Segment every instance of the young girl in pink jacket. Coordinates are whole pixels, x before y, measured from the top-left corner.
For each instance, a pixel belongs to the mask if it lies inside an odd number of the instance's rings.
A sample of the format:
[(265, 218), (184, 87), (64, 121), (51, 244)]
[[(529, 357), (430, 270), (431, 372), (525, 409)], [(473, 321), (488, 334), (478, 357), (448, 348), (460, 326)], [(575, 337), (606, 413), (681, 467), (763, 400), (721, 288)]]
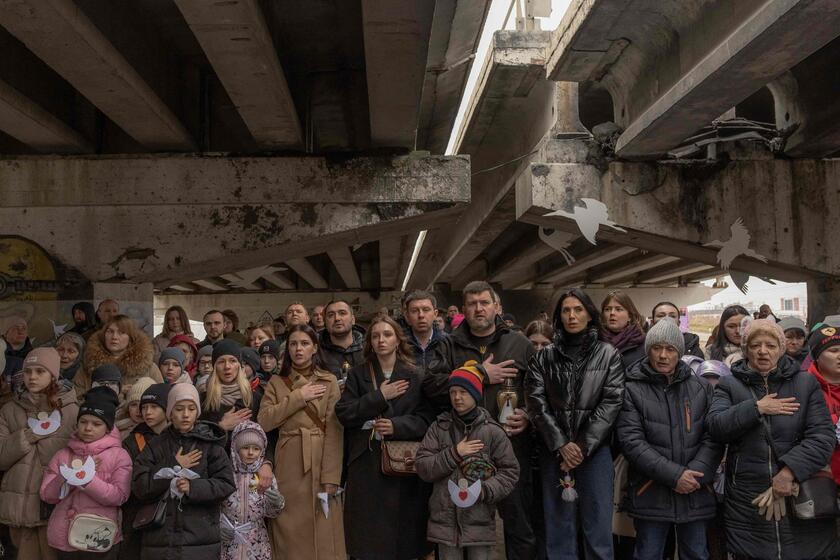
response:
[(118, 399), (112, 390), (106, 387), (94, 387), (86, 393), (84, 402), (79, 410), (75, 432), (67, 445), (52, 458), (44, 475), (40, 491), (41, 500), (56, 505), (49, 519), (47, 534), (49, 546), (56, 549), (58, 560), (114, 560), (118, 558), (121, 538), (120, 507), (130, 496), (132, 464), (129, 454), (123, 449), (119, 432), (114, 423)]

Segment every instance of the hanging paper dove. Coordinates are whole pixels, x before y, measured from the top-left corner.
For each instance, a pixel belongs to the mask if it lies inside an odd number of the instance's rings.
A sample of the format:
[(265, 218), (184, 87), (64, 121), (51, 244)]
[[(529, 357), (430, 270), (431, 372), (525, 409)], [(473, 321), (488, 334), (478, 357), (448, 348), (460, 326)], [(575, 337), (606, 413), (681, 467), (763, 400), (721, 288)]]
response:
[(61, 425), (61, 415), (58, 408), (48, 415), (46, 412), (39, 412), (36, 418), (28, 418), (27, 420), (29, 427), (35, 435), (42, 436), (50, 435), (58, 430)]
[(573, 220), (576, 222), (581, 233), (592, 245), (596, 245), (596, 235), (601, 225), (611, 228), (622, 233), (626, 233), (626, 230), (618, 226), (616, 223), (609, 219), (608, 210), (605, 204), (597, 200), (589, 198), (582, 198), (583, 207), (576, 206), (572, 213), (567, 212), (562, 210), (558, 210), (545, 214), (544, 217), (551, 217), (558, 216)]
[(479, 479), (470, 485), (466, 478), (460, 478), (457, 485), (451, 480), (448, 481), (448, 488), (452, 502), (459, 508), (468, 508), (472, 506), (477, 502), (481, 492), (481, 480)]
[(575, 263), (575, 257), (566, 249), (574, 239), (574, 235), (567, 232), (545, 228), (538, 226), (538, 233), (540, 240), (561, 254), (565, 259), (568, 265)]
[(738, 256), (746, 256), (767, 263), (767, 258), (750, 249), (751, 235), (740, 217), (730, 227), (730, 238), (725, 242), (716, 240), (706, 244), (707, 247), (719, 248), (717, 255), (717, 260), (722, 269), (730, 272), (730, 276), (735, 284), (744, 294), (748, 293), (747, 283), (750, 277), (747, 273), (739, 271), (729, 271), (732, 263)]

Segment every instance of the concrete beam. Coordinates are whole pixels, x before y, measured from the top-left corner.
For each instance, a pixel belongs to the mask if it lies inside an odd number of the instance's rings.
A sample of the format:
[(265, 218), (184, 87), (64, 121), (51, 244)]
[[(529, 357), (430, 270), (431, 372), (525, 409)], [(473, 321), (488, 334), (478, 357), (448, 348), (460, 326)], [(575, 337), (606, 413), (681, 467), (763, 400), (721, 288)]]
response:
[(717, 249), (705, 246), (715, 240), (726, 241), (731, 237), (730, 227), (740, 217), (752, 235), (751, 248), (768, 259), (768, 264), (741, 256), (733, 260), (732, 269), (786, 281), (802, 281), (814, 275), (840, 275), (840, 254), (811, 242), (829, 233), (825, 225), (840, 219), (840, 206), (828, 202), (840, 177), (840, 162), (833, 160), (781, 160), (759, 159), (690, 167), (679, 164), (659, 163), (655, 168), (645, 164), (612, 162), (604, 173), (587, 164), (532, 164), (517, 182), (517, 214), (520, 221), (577, 232), (577, 224), (569, 219), (543, 216), (552, 209), (570, 210), (579, 199), (586, 197), (601, 200), (607, 207), (610, 219), (629, 230), (625, 234), (602, 226), (598, 236), (600, 240), (673, 256), (717, 267)]
[(184, 204), (213, 206), (226, 205), (260, 205), (268, 203), (329, 203), (333, 204), (378, 203), (452, 203), (469, 201), (469, 158), (464, 156), (365, 158), (332, 161), (319, 157), (232, 157), (212, 156), (123, 156), (88, 158), (66, 157), (20, 157), (0, 159), (0, 197), (4, 207), (119, 206), (175, 205)]
[(637, 275), (635, 279), (635, 284), (660, 284), (670, 281), (674, 282), (681, 278), (690, 276), (698, 273), (707, 272), (716, 268), (711, 265), (688, 262), (683, 262), (676, 264), (669, 264), (648, 270)]
[(414, 149), (420, 109), (420, 105), (435, 4), (426, 0), (407, 0), (399, 2), (388, 0), (362, 0), (362, 22), (364, 34), (365, 64), (369, 105), (371, 142), (374, 147), (401, 147)]
[(379, 252), (380, 284), (381, 288), (399, 289), (402, 278), (398, 278), (398, 274), (400, 269), (400, 259), (406, 248), (406, 238), (402, 237), (391, 237), (379, 239)]
[(470, 155), (473, 169), (471, 204), (454, 226), (425, 244), (420, 259), (424, 266), (416, 268), (409, 283), (413, 287), (427, 288), (437, 282), (455, 277), (493, 242), (515, 219), (515, 203), (511, 189), (519, 167), (523, 166), (553, 122), (554, 83), (540, 79), (544, 62), (544, 49), (548, 36), (548, 32), (521, 32), (499, 31), (494, 34), (491, 53), (482, 69), (473, 99), (466, 112), (456, 145), (456, 153)]
[(176, 4), (202, 47), (215, 72), (260, 148), (279, 149), (301, 147), (303, 139), (299, 118), (265, 18), (257, 0), (239, 0), (235, 2), (207, 2), (203, 0), (175, 0)]
[(469, 74), (473, 65), (484, 25), (491, 4), (491, 0), (436, 0), (429, 44), (425, 76), (423, 84), (416, 146), (418, 150), (427, 150), (434, 154), (444, 153), (449, 140)]
[(352, 253), (348, 247), (337, 247), (326, 252), (342, 279), (347, 289), (361, 289), (361, 281), (353, 258)]
[(0, 0), (0, 24), (23, 43), (43, 61), (64, 78), (129, 135), (148, 148), (157, 150), (192, 151), (195, 145), (190, 135), (176, 116), (137, 72), (72, 0)]
[(200, 279), (198, 280), (194, 280), (191, 282), (197, 285), (208, 290), (215, 291), (228, 291), (229, 287), (211, 279)]
[(667, 3), (651, 0), (575, 0), (553, 36), (547, 74), (552, 80), (601, 82), (611, 92), (617, 123), (625, 130), (618, 141), (616, 151), (622, 158), (649, 157), (664, 153), (832, 40), (840, 23), (840, 6), (832, 0), (744, 0), (740, 2), (699, 3), (691, 2)]
[[(488, 281), (501, 283), (507, 289), (510, 280), (519, 276), (526, 270), (530, 268), (538, 261), (554, 253), (554, 249), (540, 240), (538, 234), (538, 227), (533, 229), (519, 241), (506, 250), (488, 266), (489, 270)], [(517, 286), (523, 282), (517, 282)]]
[(274, 286), (281, 289), (288, 290), (292, 290), (296, 288), (296, 285), (285, 276), (280, 274), (277, 272), (272, 272), (267, 274), (262, 277), (265, 281)]
[(328, 283), (324, 278), (305, 257), (300, 258), (286, 260), (286, 264), (314, 289), (327, 289)]
[(582, 257), (576, 259), (576, 261), (570, 265), (545, 275), (535, 280), (537, 283), (549, 282), (559, 287), (563, 286), (576, 279), (585, 277), (587, 270), (594, 267), (617, 260), (635, 251), (634, 247), (618, 246), (608, 246), (604, 248), (599, 248)]
[(93, 151), (92, 145), (79, 133), (39, 105), (5, 82), (0, 81), (0, 129), (21, 142), (41, 152), (85, 153)]
[(651, 254), (633, 259), (633, 262), (595, 275), (587, 280), (593, 283), (607, 284), (618, 283), (622, 280), (630, 278), (637, 273), (660, 266), (673, 263), (680, 260), (677, 256)]

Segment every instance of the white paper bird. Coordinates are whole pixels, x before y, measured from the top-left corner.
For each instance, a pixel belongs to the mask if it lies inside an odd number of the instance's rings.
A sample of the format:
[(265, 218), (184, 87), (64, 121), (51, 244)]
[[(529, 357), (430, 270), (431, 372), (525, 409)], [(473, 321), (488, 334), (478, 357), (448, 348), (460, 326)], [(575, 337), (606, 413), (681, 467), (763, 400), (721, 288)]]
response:
[(67, 324), (57, 325), (54, 320), (50, 319), (54, 332), (54, 336), (56, 339), (63, 335), (66, 331)]
[(605, 204), (597, 200), (589, 198), (582, 198), (581, 201), (585, 206), (576, 206), (572, 213), (561, 210), (557, 210), (543, 215), (546, 217), (551, 217), (558, 216), (574, 220), (577, 224), (582, 234), (592, 245), (596, 245), (596, 235), (601, 225), (611, 228), (622, 233), (626, 233), (626, 230), (618, 226), (616, 223), (609, 219), (608, 210)]
[(68, 485), (73, 486), (82, 486), (89, 483), (94, 477), (96, 473), (96, 468), (94, 458), (89, 456), (83, 463), (79, 458), (72, 461), (70, 466), (63, 464), (59, 467), (60, 473)]
[(60, 412), (57, 408), (49, 415), (45, 412), (39, 412), (36, 418), (28, 418), (27, 421), (29, 427), (35, 435), (42, 436), (50, 435), (58, 430), (61, 425), (61, 416)]
[(738, 256), (746, 256), (766, 263), (767, 259), (750, 248), (751, 236), (740, 216), (732, 225), (730, 229), (731, 234), (730, 239), (725, 242), (716, 239), (704, 246), (718, 248), (717, 260), (722, 269), (730, 272), (730, 276), (735, 284), (744, 294), (748, 293), (747, 283), (750, 277), (747, 273), (736, 271), (730, 271), (731, 264)]
[[(568, 265), (574, 264), (575, 260), (574, 256), (566, 249), (574, 239), (575, 235), (567, 232), (540, 227), (538, 227), (539, 236), (540, 240), (561, 254), (566, 260)], [(553, 231), (550, 234), (546, 231)]]
[(457, 485), (451, 480), (448, 481), (448, 488), (452, 502), (459, 508), (468, 508), (475, 504), (480, 496), (481, 488), (481, 479), (476, 480), (473, 484), (469, 485), (467, 479), (460, 478)]

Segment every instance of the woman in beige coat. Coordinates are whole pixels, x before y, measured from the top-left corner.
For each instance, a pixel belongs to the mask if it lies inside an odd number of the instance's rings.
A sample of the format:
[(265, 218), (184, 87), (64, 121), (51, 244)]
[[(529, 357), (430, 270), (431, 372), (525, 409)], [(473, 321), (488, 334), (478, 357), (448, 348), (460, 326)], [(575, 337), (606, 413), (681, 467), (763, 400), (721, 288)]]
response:
[(18, 558), (25, 559), (51, 560), (56, 557), (55, 550), (48, 546), (46, 534), (49, 512), (42, 505), (39, 494), (43, 472), (55, 453), (66, 446), (75, 426), (78, 407), (74, 391), (59, 384), (60, 360), (55, 348), (39, 348), (29, 352), (24, 361), (23, 377), (25, 389), (20, 395), (15, 396), (0, 409), (0, 471), (4, 471), (0, 493), (0, 523), (9, 526), (12, 540), (18, 551)]
[[(258, 415), (258, 422), (266, 432), (278, 429), (278, 440), (274, 459), (275, 473), (280, 493), (286, 497), (286, 512), (272, 521), (272, 543), (275, 557), (298, 560), (346, 560), (344, 539), (342, 503), (336, 493), (340, 484), (343, 452), (343, 429), (333, 410), (341, 394), (335, 376), (318, 368), (317, 335), (308, 325), (296, 325), (289, 330), (281, 374), (272, 377), (267, 384)], [(318, 493), (328, 494), (329, 516), (325, 515)]]
[[(144, 377), (150, 377), (157, 383), (162, 383), (163, 379), (158, 367), (153, 361), (154, 353), (152, 343), (148, 336), (138, 328), (132, 319), (123, 315), (117, 315), (111, 319), (90, 337), (86, 346), (83, 364), (83, 370), (76, 374), (73, 380), (80, 402), (91, 385), (91, 375), (96, 368), (104, 364), (111, 363), (116, 364), (122, 374), (122, 387), (120, 399), (121, 404), (134, 383)], [(126, 414), (118, 413), (118, 419), (123, 418)]]

